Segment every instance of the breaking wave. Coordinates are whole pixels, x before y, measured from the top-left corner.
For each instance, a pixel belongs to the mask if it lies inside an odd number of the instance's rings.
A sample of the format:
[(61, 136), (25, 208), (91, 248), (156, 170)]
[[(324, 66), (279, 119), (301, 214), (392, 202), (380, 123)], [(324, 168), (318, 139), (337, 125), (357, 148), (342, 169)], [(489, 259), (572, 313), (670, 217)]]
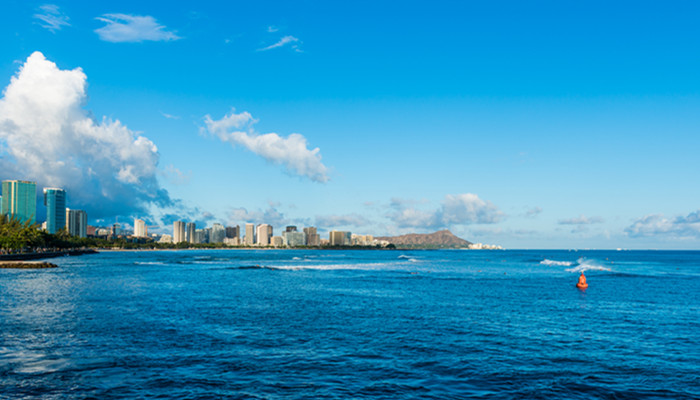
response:
[(550, 266), (570, 266), (574, 263), (570, 261), (558, 261), (554, 260), (544, 259), (544, 260), (540, 262), (540, 264)]
[(592, 260), (580, 259), (577, 261), (578, 265), (572, 268), (565, 269), (568, 272), (582, 272), (590, 270), (599, 271), (611, 271), (611, 269), (599, 264)]

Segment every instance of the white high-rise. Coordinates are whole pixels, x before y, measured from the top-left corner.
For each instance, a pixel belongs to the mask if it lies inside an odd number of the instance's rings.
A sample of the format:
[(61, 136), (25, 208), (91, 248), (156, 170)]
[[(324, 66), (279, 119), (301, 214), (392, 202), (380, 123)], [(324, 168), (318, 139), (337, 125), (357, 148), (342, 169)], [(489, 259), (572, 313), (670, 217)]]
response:
[(134, 237), (147, 237), (147, 229), (145, 223), (145, 221), (140, 219), (135, 219), (134, 224)]
[(81, 210), (73, 210), (66, 208), (66, 228), (68, 233), (73, 236), (77, 236), (83, 238), (87, 237), (87, 215), (85, 211)]
[(173, 224), (173, 243), (178, 244), (176, 243), (185, 242), (186, 240), (186, 228), (185, 222), (181, 221), (175, 221)]
[(260, 246), (266, 246), (270, 245), (270, 239), (272, 236), (272, 226), (265, 224), (260, 224), (257, 228), (257, 240), (256, 244)]
[(250, 246), (251, 246), (256, 243), (255, 242), (255, 225), (251, 223), (246, 223), (245, 226), (245, 231), (244, 244)]
[(196, 234), (196, 225), (194, 222), (190, 222), (186, 224), (186, 241), (190, 243), (198, 243), (195, 236)]

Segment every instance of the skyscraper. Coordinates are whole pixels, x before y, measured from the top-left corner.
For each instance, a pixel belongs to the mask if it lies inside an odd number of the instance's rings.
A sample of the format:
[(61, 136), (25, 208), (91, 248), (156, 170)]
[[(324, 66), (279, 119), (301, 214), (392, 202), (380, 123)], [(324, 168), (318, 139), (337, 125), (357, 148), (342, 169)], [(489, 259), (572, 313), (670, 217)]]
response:
[(320, 235), (317, 234), (317, 228), (315, 227), (307, 227), (303, 229), (303, 231), (306, 235), (306, 244), (310, 246), (319, 246), (320, 244)]
[(33, 224), (35, 222), (36, 210), (36, 182), (13, 180), (7, 180), (2, 182), (2, 194), (3, 198), (1, 211), (3, 215), (13, 215), (23, 222), (29, 221)]
[(257, 240), (256, 244), (262, 246), (266, 246), (270, 244), (270, 239), (272, 236), (272, 227), (267, 224), (260, 224), (257, 228)]
[(135, 219), (134, 226), (134, 236), (137, 237), (147, 237), (147, 229), (145, 223), (145, 221), (140, 219)]
[(69, 234), (73, 236), (77, 236), (83, 238), (87, 237), (87, 215), (85, 211), (81, 210), (73, 210), (66, 208), (66, 218), (65, 216), (66, 224), (66, 228)]
[(214, 223), (212, 227), (210, 242), (211, 243), (223, 243), (224, 241), (226, 231), (224, 226), (218, 223)]
[(185, 223), (182, 221), (175, 221), (173, 224), (173, 243), (177, 244), (178, 243), (183, 242), (186, 240), (186, 236)]
[(46, 231), (54, 235), (59, 230), (65, 228), (66, 224), (66, 194), (65, 190), (58, 188), (43, 188), (44, 198), (44, 204), (47, 208)]
[(196, 225), (194, 222), (190, 222), (186, 224), (186, 239), (188, 243), (197, 243), (195, 235), (196, 235)]
[(330, 246), (346, 246), (352, 244), (351, 237), (351, 232), (343, 231), (330, 231), (329, 236)]
[(237, 224), (235, 227), (226, 227), (226, 238), (232, 238), (230, 239), (239, 238), (240, 234), (240, 228)]
[(251, 223), (246, 223), (245, 226), (245, 240), (244, 244), (250, 246), (252, 246), (255, 242), (255, 225)]

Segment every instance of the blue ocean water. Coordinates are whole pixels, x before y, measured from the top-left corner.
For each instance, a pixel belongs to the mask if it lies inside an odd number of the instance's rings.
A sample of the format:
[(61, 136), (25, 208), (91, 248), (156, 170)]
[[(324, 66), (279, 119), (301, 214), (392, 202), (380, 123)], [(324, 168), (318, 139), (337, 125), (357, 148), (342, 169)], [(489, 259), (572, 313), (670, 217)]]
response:
[[(82, 399), (86, 398), (387, 399), (700, 399), (700, 252), (620, 251), (422, 251), (200, 250), (192, 251), (105, 252), (95, 255), (55, 259), (60, 268), (49, 270), (0, 270), (0, 398)], [(581, 270), (586, 270), (589, 286), (584, 292), (574, 287)]]

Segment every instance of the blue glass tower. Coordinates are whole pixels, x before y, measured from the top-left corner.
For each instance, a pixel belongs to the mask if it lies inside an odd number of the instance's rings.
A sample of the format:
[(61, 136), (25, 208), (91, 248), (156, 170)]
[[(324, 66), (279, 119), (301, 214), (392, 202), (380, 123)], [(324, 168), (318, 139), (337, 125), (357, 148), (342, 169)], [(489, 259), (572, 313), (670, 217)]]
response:
[(10, 216), (14, 216), (22, 222), (28, 221), (33, 224), (35, 222), (36, 210), (36, 183), (34, 182), (15, 180), (7, 180), (2, 182), (2, 193), (3, 199), (1, 207), (2, 214)]
[(47, 208), (47, 213), (46, 228), (49, 233), (54, 234), (59, 230), (66, 227), (66, 193), (63, 189), (57, 188), (44, 188), (43, 192), (44, 194), (44, 204)]

